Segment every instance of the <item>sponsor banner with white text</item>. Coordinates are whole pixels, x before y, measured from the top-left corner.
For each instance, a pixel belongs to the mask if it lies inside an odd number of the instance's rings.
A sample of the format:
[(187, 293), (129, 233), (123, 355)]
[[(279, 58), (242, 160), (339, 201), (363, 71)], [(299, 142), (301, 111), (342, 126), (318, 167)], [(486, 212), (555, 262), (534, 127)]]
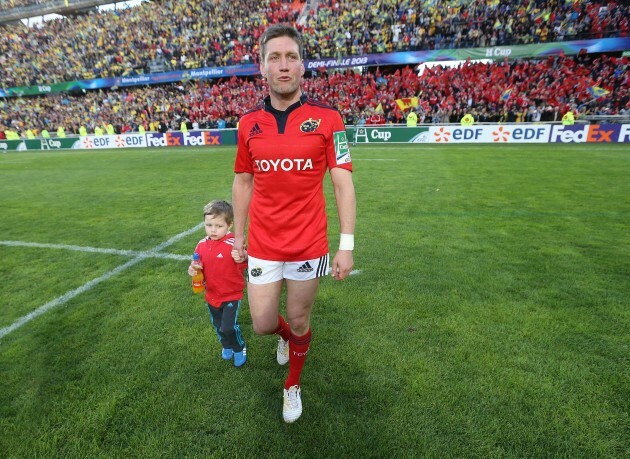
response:
[(164, 133), (146, 133), (147, 146), (154, 147), (189, 146), (200, 146), (221, 145), (226, 143), (223, 140), (224, 131), (220, 130), (214, 131), (195, 131), (181, 132), (177, 131)]
[(557, 125), (552, 126), (549, 143), (625, 143), (630, 142), (630, 124), (592, 124), (590, 125), (576, 124), (571, 126)]
[(428, 134), (428, 127), (385, 126), (387, 125), (377, 126), (371, 126), (350, 126), (347, 128), (348, 140), (355, 144), (364, 143), (424, 143)]
[(458, 143), (547, 143), (552, 125), (531, 125), (521, 124), (499, 125), (451, 126), (431, 126), (429, 129), (429, 135), (425, 138), (427, 143), (447, 144)]
[(80, 140), (74, 148), (89, 149), (119, 148), (142, 147), (147, 147), (147, 142), (144, 134), (121, 134), (119, 135), (85, 136), (80, 136)]

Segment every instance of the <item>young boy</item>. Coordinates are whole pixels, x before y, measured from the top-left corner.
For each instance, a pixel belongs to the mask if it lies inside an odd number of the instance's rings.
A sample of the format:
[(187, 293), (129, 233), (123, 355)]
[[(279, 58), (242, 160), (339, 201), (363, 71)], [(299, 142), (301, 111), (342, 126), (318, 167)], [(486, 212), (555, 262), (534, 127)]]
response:
[(205, 229), (207, 237), (198, 242), (195, 252), (200, 256), (199, 262), (192, 262), (188, 269), (188, 274), (194, 277), (196, 263), (200, 263), (205, 278), (205, 297), (213, 324), (222, 347), (222, 358), (226, 360), (234, 360), (235, 367), (240, 367), (246, 363), (246, 349), (240, 328), (237, 321), (245, 284), (243, 273), (247, 266), (246, 255), (239, 263), (235, 262), (231, 254), (234, 238), (234, 234), (229, 231), (234, 219), (232, 205), (225, 201), (215, 200), (204, 206), (204, 215)]

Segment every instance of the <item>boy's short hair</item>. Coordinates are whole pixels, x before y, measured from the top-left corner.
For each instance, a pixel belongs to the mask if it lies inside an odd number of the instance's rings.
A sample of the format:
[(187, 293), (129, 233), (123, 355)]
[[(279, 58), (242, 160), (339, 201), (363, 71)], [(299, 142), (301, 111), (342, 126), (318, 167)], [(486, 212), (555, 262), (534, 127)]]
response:
[(214, 216), (223, 216), (228, 224), (229, 225), (233, 224), (234, 216), (233, 209), (232, 205), (228, 202), (223, 200), (213, 200), (204, 207), (204, 219), (206, 215)]
[(267, 42), (274, 38), (283, 37), (288, 37), (294, 40), (298, 46), (300, 59), (303, 59), (303, 40), (301, 35), (294, 27), (283, 24), (274, 24), (267, 28), (260, 38), (259, 43), (261, 62), (264, 62), (266, 46)]

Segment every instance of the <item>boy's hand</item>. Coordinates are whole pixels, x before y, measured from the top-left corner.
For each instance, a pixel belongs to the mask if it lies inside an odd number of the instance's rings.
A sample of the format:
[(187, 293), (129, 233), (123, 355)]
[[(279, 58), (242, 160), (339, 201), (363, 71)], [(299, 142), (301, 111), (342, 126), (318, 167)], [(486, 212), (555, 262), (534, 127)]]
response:
[[(233, 258), (236, 263), (241, 263), (247, 260), (247, 252), (244, 248), (240, 251), (234, 248), (231, 252), (231, 254)], [(242, 256), (241, 254), (242, 251)]]
[(200, 268), (193, 263), (191, 263), (188, 268), (188, 273), (191, 277), (195, 275)]
[(232, 253), (233, 258), (237, 259), (235, 257), (233, 252), (237, 252), (239, 258), (244, 256), (245, 246), (244, 236), (235, 236), (234, 241)]

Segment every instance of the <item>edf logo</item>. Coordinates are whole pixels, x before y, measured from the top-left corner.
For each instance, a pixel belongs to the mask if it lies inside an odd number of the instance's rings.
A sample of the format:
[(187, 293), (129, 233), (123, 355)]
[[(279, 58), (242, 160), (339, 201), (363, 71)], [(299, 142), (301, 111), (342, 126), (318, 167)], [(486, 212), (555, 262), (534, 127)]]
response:
[(457, 128), (452, 131), (453, 140), (477, 140), (481, 138), (483, 132), (483, 128)]
[(544, 127), (532, 128), (528, 127), (526, 128), (515, 128), (512, 133), (513, 139), (518, 140), (538, 140), (542, 139), (546, 140), (545, 133), (546, 135), (546, 130)]

